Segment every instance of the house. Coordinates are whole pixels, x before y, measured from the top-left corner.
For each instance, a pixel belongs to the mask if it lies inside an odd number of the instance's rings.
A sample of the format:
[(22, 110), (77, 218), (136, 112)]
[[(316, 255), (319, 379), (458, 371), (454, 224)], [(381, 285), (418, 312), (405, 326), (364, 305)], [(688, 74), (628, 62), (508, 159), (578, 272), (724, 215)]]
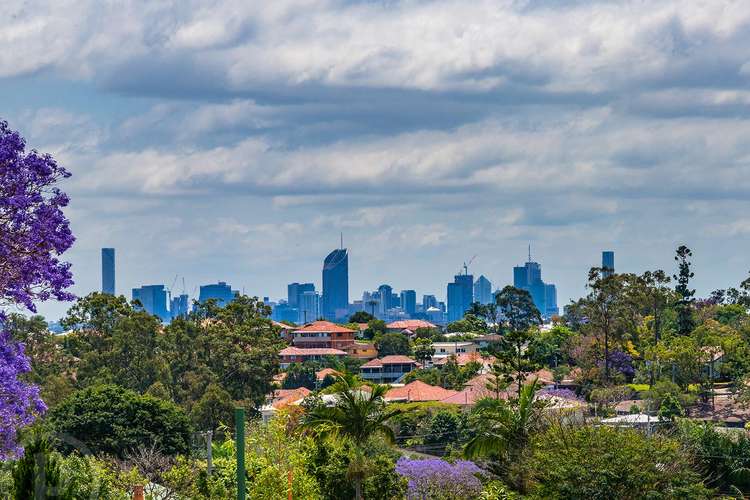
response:
[(702, 371), (704, 376), (710, 379), (715, 380), (721, 377), (721, 368), (724, 362), (725, 355), (721, 347), (705, 346), (701, 348), (701, 360), (703, 364)]
[(438, 327), (434, 324), (428, 321), (416, 319), (407, 319), (390, 322), (386, 326), (387, 332), (401, 332), (410, 335), (416, 332), (417, 328), (422, 328), (437, 329)]
[(488, 334), (484, 335), (478, 336), (472, 339), (472, 342), (476, 344), (479, 349), (486, 349), (492, 344), (500, 342), (502, 338), (502, 336), (498, 334)]
[(432, 358), (434, 362), (441, 358), (447, 358), (448, 356), (472, 353), (476, 353), (478, 351), (477, 347), (474, 343), (466, 341), (458, 341), (454, 342), (434, 342), (431, 346), (435, 349), (435, 353)]
[(436, 401), (440, 401), (454, 395), (458, 391), (449, 390), (438, 386), (434, 386), (418, 380), (412, 382), (401, 387), (395, 387), (387, 392), (384, 399), (389, 402), (413, 402)]
[(407, 373), (422, 366), (414, 360), (406, 356), (400, 355), (390, 355), (383, 358), (371, 360), (360, 367), (360, 376), (367, 381), (379, 383), (389, 383), (396, 382)]
[(272, 321), (273, 326), (279, 328), (279, 334), (282, 339), (286, 341), (291, 341), (293, 337), (293, 333), (297, 328), (296, 326), (292, 326), (287, 324), (276, 321)]
[(321, 382), (328, 376), (334, 377), (342, 375), (340, 372), (331, 368), (325, 368), (316, 372), (316, 380)]
[(274, 391), (268, 396), (266, 404), (262, 406), (260, 410), (263, 422), (267, 424), (277, 411), (289, 405), (292, 405), (301, 401), (312, 392), (304, 386), (296, 389), (279, 389)]
[(356, 331), (328, 321), (316, 321), (307, 324), (293, 332), (293, 338), (292, 342), (295, 347), (312, 348), (329, 348), (338, 349), (355, 341)]
[[(482, 373), (489, 371), (490, 367), (495, 363), (496, 359), (494, 356), (483, 356), (478, 352), (473, 352), (471, 353), (463, 353), (453, 356), (458, 366), (462, 367), (472, 362), (479, 362), (482, 366), (479, 372)], [(441, 367), (445, 365), (452, 356), (447, 356), (445, 357), (433, 357), (432, 362), (433, 366), (437, 367)]]
[(327, 348), (302, 348), (291, 346), (283, 349), (279, 352), (280, 360), (280, 365), (282, 369), (286, 369), (292, 363), (299, 363), (307, 361), (319, 361), (323, 360), (328, 356), (333, 356), (340, 359), (346, 356), (346, 352), (337, 349)]
[(364, 343), (356, 342), (342, 347), (341, 348), (348, 356), (362, 360), (368, 361), (377, 358), (378, 352), (373, 343)]

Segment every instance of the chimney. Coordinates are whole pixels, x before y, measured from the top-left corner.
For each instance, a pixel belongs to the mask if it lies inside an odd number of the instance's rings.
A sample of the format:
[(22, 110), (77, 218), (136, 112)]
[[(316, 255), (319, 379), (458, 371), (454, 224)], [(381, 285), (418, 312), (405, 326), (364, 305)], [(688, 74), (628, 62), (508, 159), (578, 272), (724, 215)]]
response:
[(136, 485), (134, 488), (133, 496), (133, 500), (145, 500), (144, 495), (144, 489), (143, 485)]

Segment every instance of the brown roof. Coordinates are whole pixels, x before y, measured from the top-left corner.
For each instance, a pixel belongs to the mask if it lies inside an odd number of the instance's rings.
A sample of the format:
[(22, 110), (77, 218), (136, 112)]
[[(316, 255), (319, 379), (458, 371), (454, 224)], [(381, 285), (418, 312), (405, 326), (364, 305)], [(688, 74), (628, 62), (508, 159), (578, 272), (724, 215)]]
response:
[(325, 368), (315, 373), (317, 374), (316, 375), (316, 379), (322, 381), (327, 375), (336, 376), (341, 375), (341, 373), (331, 368)]
[(382, 366), (386, 364), (409, 364), (407, 363), (417, 364), (416, 361), (406, 356), (400, 355), (390, 355), (379, 359), (374, 359), (362, 365), (362, 367), (378, 367)]
[(332, 333), (355, 333), (355, 331), (328, 321), (315, 321), (295, 330), (295, 333), (302, 332)]
[(290, 404), (305, 398), (312, 392), (304, 386), (296, 389), (280, 389), (273, 392), (271, 396), (271, 404), (274, 408), (279, 409)]
[(375, 345), (372, 343), (364, 343), (354, 342), (343, 346), (342, 345), (342, 350), (349, 351), (349, 350), (358, 349), (368, 349), (375, 350)]
[(437, 328), (435, 325), (427, 321), (415, 319), (408, 320), (401, 320), (392, 322), (386, 325), (386, 329), (395, 329), (402, 330), (406, 329), (414, 331), (418, 328)]
[[(478, 384), (474, 386), (468, 386), (463, 390), (441, 400), (441, 402), (466, 406), (472, 406), (481, 399), (489, 397), (495, 398), (496, 394), (482, 385)], [(507, 391), (501, 391), (499, 394), (500, 399), (508, 399), (509, 395)]]
[(327, 355), (342, 356), (347, 353), (338, 349), (328, 348), (302, 348), (290, 346), (283, 349), (279, 352), (279, 355), (284, 356), (323, 356)]
[(393, 388), (386, 393), (385, 398), (388, 401), (398, 400), (415, 401), (439, 401), (456, 394), (456, 391), (445, 389), (441, 387), (430, 385), (418, 380), (416, 380), (402, 387)]
[(272, 321), (273, 325), (280, 328), (284, 330), (296, 330), (297, 328), (296, 326), (292, 326), (287, 324), (276, 321)]

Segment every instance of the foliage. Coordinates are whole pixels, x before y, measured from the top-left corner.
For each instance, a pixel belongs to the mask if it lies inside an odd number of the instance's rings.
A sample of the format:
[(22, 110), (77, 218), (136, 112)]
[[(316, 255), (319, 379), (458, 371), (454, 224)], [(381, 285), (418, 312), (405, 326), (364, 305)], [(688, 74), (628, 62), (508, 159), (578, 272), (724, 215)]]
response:
[(376, 336), (375, 346), (378, 351), (378, 356), (382, 357), (390, 355), (411, 355), (411, 349), (408, 338), (404, 335), (400, 333), (387, 333), (377, 337)]
[(282, 389), (293, 389), (303, 387), (312, 390), (316, 389), (317, 378), (316, 375), (316, 364), (311, 362), (305, 362), (303, 363), (294, 363), (290, 365), (286, 372), (286, 376), (282, 384)]
[(233, 413), (235, 405), (231, 398), (230, 394), (217, 384), (213, 383), (207, 387), (205, 392), (197, 402), (192, 406), (191, 417), (192, 421), (197, 429), (204, 430), (214, 430), (218, 428), (223, 424), (227, 424), (233, 421)]
[(364, 337), (368, 339), (373, 339), (378, 336), (386, 333), (386, 323), (382, 320), (376, 319), (372, 319), (367, 322), (368, 326), (363, 333)]
[(678, 442), (658, 435), (650, 438), (635, 430), (614, 428), (605, 426), (572, 428), (563, 426), (554, 426), (534, 439), (532, 455), (527, 464), (532, 483), (531, 492), (533, 498), (579, 498), (602, 499), (618, 498), (625, 499), (650, 498), (695, 499), (710, 497), (710, 493), (702, 483), (700, 476), (691, 468), (692, 464), (683, 452)]
[(365, 311), (357, 311), (349, 317), (349, 323), (368, 323), (374, 319), (377, 319), (373, 315)]
[(441, 459), (412, 460), (402, 456), (396, 464), (396, 471), (408, 480), (408, 491), (407, 498), (416, 500), (427, 498), (438, 500), (456, 500), (476, 498), (482, 492), (482, 484), (478, 476), (483, 471), (471, 461), (459, 460), (452, 464)]
[(540, 365), (545, 365), (551, 367), (555, 367), (567, 361), (567, 356), (565, 352), (565, 347), (570, 338), (576, 334), (569, 328), (562, 325), (555, 325), (550, 329), (545, 331), (541, 331), (532, 338), (528, 346), (529, 357), (533, 363)]
[(684, 336), (690, 334), (694, 327), (693, 314), (693, 307), (695, 290), (689, 288), (690, 279), (694, 277), (689, 259), (692, 255), (691, 249), (682, 244), (676, 251), (674, 259), (678, 264), (678, 273), (673, 277), (677, 283), (675, 290), (679, 298), (675, 306), (678, 314), (678, 333)]
[(83, 444), (94, 453), (104, 453), (122, 457), (129, 451), (141, 446), (155, 446), (165, 454), (170, 455), (185, 453), (189, 450), (191, 427), (188, 417), (181, 409), (170, 402), (160, 400), (150, 396), (142, 396), (132, 391), (111, 385), (90, 387), (76, 392), (49, 413), (49, 426), (56, 433), (74, 438)]
[(488, 331), (487, 323), (479, 317), (471, 313), (467, 312), (462, 319), (449, 323), (446, 328), (449, 333), (458, 332), (475, 332), (484, 333)]
[(414, 342), (414, 359), (420, 363), (424, 363), (432, 358), (435, 353), (435, 350), (430, 339), (426, 338), (417, 338)]

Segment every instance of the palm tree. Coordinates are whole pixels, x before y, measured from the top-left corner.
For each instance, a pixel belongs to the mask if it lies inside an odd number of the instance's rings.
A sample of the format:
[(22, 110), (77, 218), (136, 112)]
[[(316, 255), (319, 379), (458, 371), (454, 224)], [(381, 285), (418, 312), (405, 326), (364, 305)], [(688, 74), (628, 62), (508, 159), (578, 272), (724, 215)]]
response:
[(322, 438), (335, 436), (350, 440), (354, 446), (355, 454), (349, 464), (349, 475), (354, 483), (357, 500), (362, 498), (362, 484), (367, 473), (366, 460), (362, 449), (373, 436), (380, 436), (392, 443), (395, 439), (393, 431), (385, 422), (402, 412), (398, 410), (387, 410), (384, 397), (389, 387), (381, 385), (373, 386), (370, 392), (365, 391), (355, 377), (350, 374), (336, 377), (335, 389), (336, 401), (333, 406), (320, 405), (310, 410), (303, 419), (302, 426), (313, 430)]
[[(492, 398), (486, 398), (479, 401), (474, 410), (476, 429), (475, 435), (464, 446), (464, 455), (468, 458), (486, 457), (496, 460), (500, 469), (509, 477), (509, 467), (518, 467), (523, 457), (523, 453), (529, 442), (531, 435), (542, 427), (542, 404), (534, 398), (540, 386), (536, 378), (532, 383), (522, 386), (518, 400), (512, 403)], [(520, 469), (514, 481), (519, 491), (524, 491), (526, 483)]]

